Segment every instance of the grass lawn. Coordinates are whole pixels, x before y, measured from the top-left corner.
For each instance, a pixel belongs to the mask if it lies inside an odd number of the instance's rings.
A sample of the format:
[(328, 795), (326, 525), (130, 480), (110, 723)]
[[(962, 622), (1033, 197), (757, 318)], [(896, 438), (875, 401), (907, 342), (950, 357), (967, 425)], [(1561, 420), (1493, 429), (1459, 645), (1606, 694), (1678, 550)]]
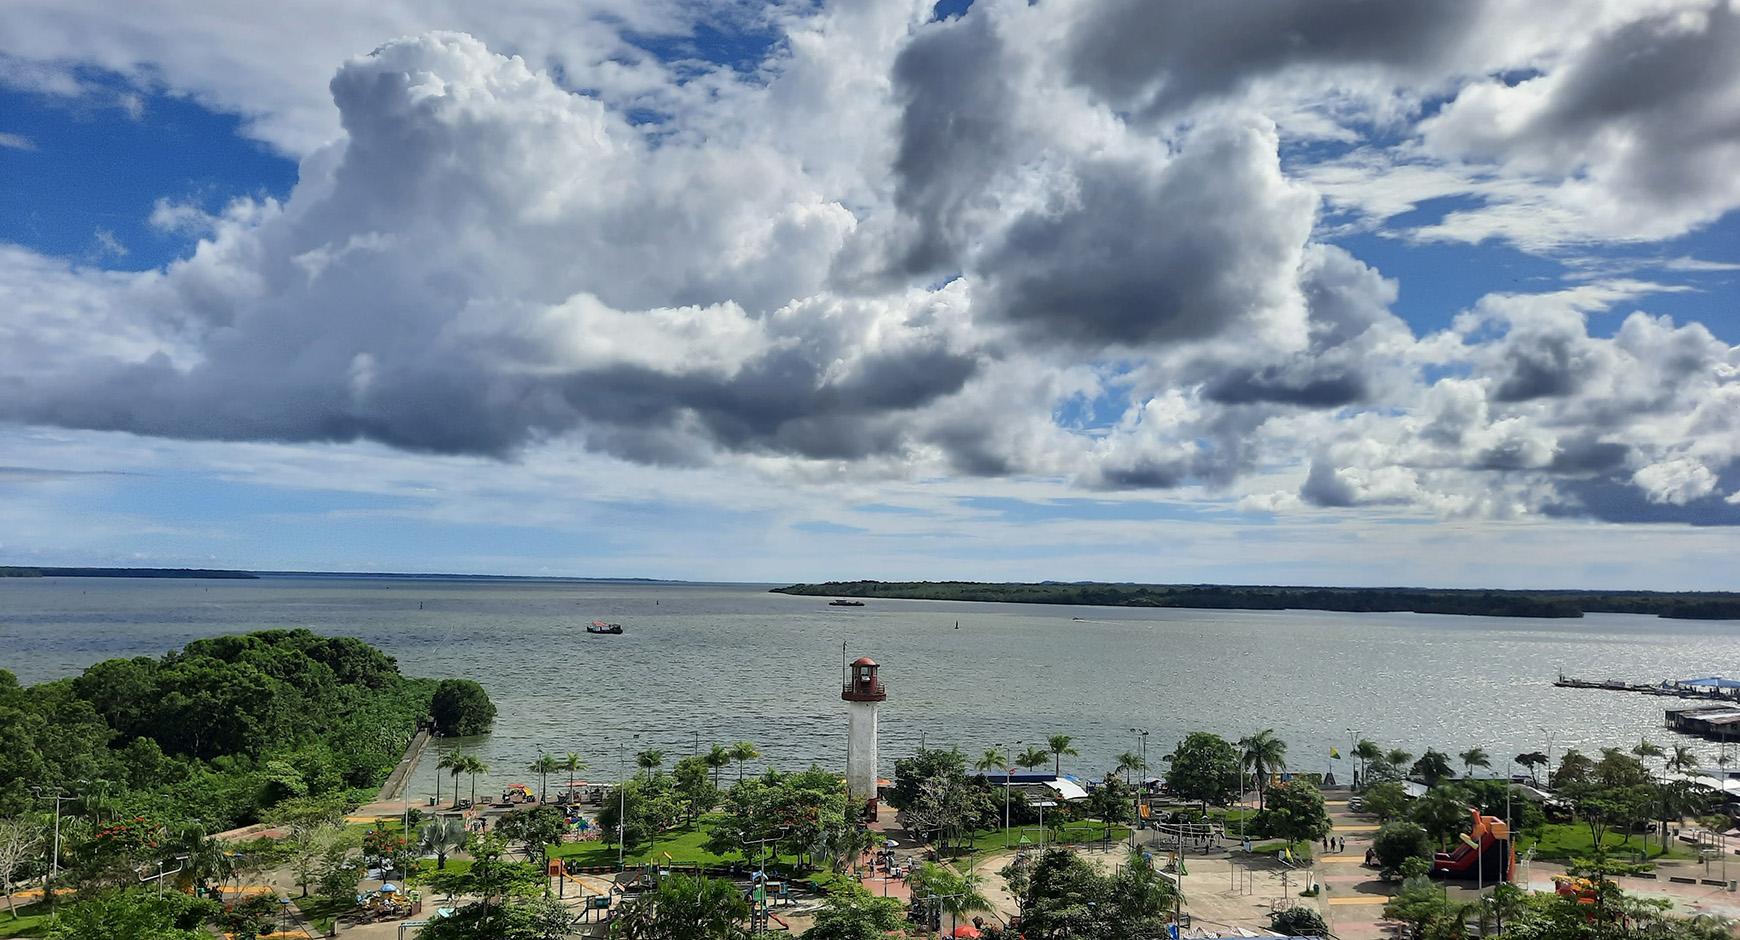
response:
[(16, 919), (7, 913), (0, 913), (0, 937), (39, 936), (45, 934), (49, 908), (45, 903), (38, 903), (18, 906)]
[[(1048, 826), (1045, 842), (1052, 843), (1078, 844), (1103, 841), (1107, 836), (1107, 826), (1097, 819), (1068, 822), (1062, 826)], [(1005, 849), (1005, 835), (1001, 828), (975, 831), (972, 835), (967, 855), (975, 859)], [(1028, 846), (1037, 846), (1041, 840), (1040, 826), (1035, 825), (1010, 827), (1007, 838), (1008, 847), (1017, 847), (1024, 837)], [(1130, 831), (1128, 827), (1116, 825), (1110, 827), (1110, 839), (1113, 844), (1127, 840)]]
[[(1517, 850), (1519, 855), (1533, 846), (1536, 850), (1536, 857), (1551, 860), (1568, 860), (1593, 855), (1594, 847), (1587, 824), (1554, 823), (1545, 826), (1538, 841), (1526, 835), (1518, 839)], [(1623, 834), (1609, 832), (1604, 835), (1603, 845), (1610, 856), (1622, 859), (1643, 851), (1646, 858), (1692, 859), (1696, 857), (1694, 852), (1670, 839), (1667, 853), (1662, 852), (1658, 836), (1651, 834), (1647, 850), (1643, 847), (1644, 834), (1633, 834), (1628, 843)]]
[[(1275, 855), (1289, 844), (1279, 839), (1254, 843), (1252, 849), (1253, 854)], [(1292, 842), (1292, 853), (1295, 859), (1312, 857), (1316, 844), (1309, 841)]]

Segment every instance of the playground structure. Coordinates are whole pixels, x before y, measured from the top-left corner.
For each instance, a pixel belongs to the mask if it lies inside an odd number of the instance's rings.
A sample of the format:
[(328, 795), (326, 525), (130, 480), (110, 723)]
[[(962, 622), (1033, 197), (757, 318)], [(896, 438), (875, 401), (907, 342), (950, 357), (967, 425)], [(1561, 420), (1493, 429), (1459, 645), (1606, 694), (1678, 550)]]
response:
[(1467, 880), (1476, 879), (1489, 883), (1512, 880), (1515, 873), (1516, 857), (1507, 824), (1497, 817), (1484, 816), (1476, 809), (1470, 809), (1472, 828), (1453, 851), (1436, 853), (1433, 859), (1432, 874), (1439, 877)]

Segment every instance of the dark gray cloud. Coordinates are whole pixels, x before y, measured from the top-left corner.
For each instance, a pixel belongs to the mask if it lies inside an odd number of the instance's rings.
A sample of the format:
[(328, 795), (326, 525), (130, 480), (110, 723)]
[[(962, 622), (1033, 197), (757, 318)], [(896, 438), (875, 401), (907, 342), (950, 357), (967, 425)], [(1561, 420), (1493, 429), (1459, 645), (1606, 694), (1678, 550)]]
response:
[(1505, 344), (1502, 373), (1492, 395), (1494, 401), (1505, 403), (1528, 402), (1536, 399), (1564, 397), (1575, 392), (1586, 375), (1587, 366), (1581, 354), (1579, 338), (1560, 333), (1538, 333), (1513, 338)]
[(1073, 80), (1092, 88), (1120, 108), (1151, 118), (1171, 118), (1203, 99), (1230, 95), (1257, 79), (1302, 66), (1329, 66), (1352, 69), (1379, 64), (1410, 73), (1441, 67), (1472, 34), (1486, 4), (1472, 0), (1247, 0), (1241, 3), (1218, 0), (1111, 0), (1086, 5), (1065, 41), (1066, 66)]
[(1308, 232), (1314, 203), (1307, 194), (1292, 189), (1280, 176), (1272, 136), (1254, 127), (1217, 127), (1192, 136), (1179, 156), (1160, 167), (1133, 159), (1088, 161), (1077, 167), (1075, 191), (1065, 204), (1023, 212), (971, 267), (988, 285), (974, 306), (988, 317), (1008, 320), (1035, 337), (1089, 346), (1138, 346), (1214, 336), (1240, 323), (1255, 325), (1284, 302), (1294, 288), (1293, 269)]
[(1359, 501), (1355, 488), (1340, 476), (1332, 462), (1319, 458), (1313, 460), (1306, 479), (1299, 492), (1300, 497), (1309, 504), (1329, 508), (1345, 508), (1357, 505)]
[(1740, 491), (1740, 463), (1733, 463), (1720, 473), (1717, 494), (1687, 501), (1682, 504), (1651, 501), (1643, 491), (1622, 476), (1563, 481), (1557, 488), (1561, 498), (1542, 507), (1542, 512), (1553, 517), (1592, 518), (1605, 522), (1635, 524), (1680, 524), (1702, 527), (1740, 525), (1740, 504), (1724, 500), (1722, 493)]
[(1205, 386), (1204, 393), (1209, 400), (1222, 404), (1270, 403), (1296, 405), (1312, 408), (1328, 408), (1339, 407), (1364, 400), (1370, 391), (1364, 376), (1344, 372), (1328, 375), (1293, 375), (1284, 368), (1272, 365), (1253, 371), (1230, 372)]

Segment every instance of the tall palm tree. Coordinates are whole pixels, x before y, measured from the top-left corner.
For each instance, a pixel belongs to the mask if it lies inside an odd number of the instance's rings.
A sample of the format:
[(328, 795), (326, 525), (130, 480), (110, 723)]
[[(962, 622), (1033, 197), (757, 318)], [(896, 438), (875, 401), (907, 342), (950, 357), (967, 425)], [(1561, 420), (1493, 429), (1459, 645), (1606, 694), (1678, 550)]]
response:
[(577, 752), (567, 752), (560, 762), (560, 768), (568, 773), (568, 797), (573, 800), (577, 772), (586, 768), (586, 764)]
[(974, 765), (975, 769), (984, 772), (1006, 768), (1008, 764), (1007, 755), (999, 748), (987, 748)]
[(1286, 770), (1286, 743), (1277, 737), (1272, 729), (1265, 729), (1241, 739), (1238, 743), (1242, 753), (1242, 765), (1255, 775), (1259, 799), (1259, 809), (1264, 808), (1269, 777), (1274, 773)]
[(1071, 756), (1079, 756), (1079, 751), (1072, 747), (1072, 738), (1067, 735), (1058, 734), (1050, 736), (1047, 740), (1048, 749), (1054, 757), (1054, 776), (1061, 777), (1061, 757), (1067, 754)]
[(1528, 769), (1533, 784), (1538, 785), (1539, 783), (1537, 768), (1546, 764), (1548, 760), (1544, 752), (1532, 751), (1516, 755), (1514, 761)]
[(730, 750), (718, 744), (714, 744), (704, 757), (705, 764), (711, 771), (713, 787), (717, 790), (719, 774), (722, 768), (730, 763), (732, 759)]
[(1666, 757), (1665, 766), (1667, 770), (1677, 773), (1684, 773), (1697, 768), (1701, 763), (1701, 758), (1691, 747), (1684, 745), (1674, 745)]
[(960, 873), (951, 868), (933, 863), (927, 863), (910, 876), (908, 883), (914, 899), (930, 898), (942, 913), (947, 913), (954, 922), (976, 911), (987, 912), (992, 910), (992, 906), (984, 894), (982, 875)]
[(464, 771), (470, 775), (470, 797), (472, 804), (476, 805), (476, 791), (477, 775), (489, 773), (489, 765), (473, 755), (467, 755), (464, 759)]
[(761, 754), (754, 743), (747, 741), (738, 741), (729, 748), (730, 757), (737, 762), (739, 769), (739, 782), (743, 781), (744, 771), (744, 765), (746, 761), (759, 758)]
[(1410, 752), (1399, 748), (1389, 750), (1384, 756), (1383, 761), (1399, 771), (1403, 771), (1410, 766), (1413, 756)]
[(1016, 765), (1028, 770), (1032, 770), (1042, 766), (1044, 762), (1050, 759), (1050, 752), (1030, 745), (1023, 753), (1015, 758)]
[(1491, 768), (1491, 762), (1488, 754), (1482, 747), (1476, 746), (1462, 752), (1458, 756), (1465, 767), (1465, 776), (1472, 776), (1475, 767), (1486, 769)]
[(438, 766), (447, 770), (453, 780), (453, 805), (457, 806), (459, 800), (458, 795), (458, 777), (464, 773), (469, 755), (450, 753), (443, 757)]
[(1640, 740), (1639, 744), (1632, 749), (1631, 753), (1647, 766), (1648, 759), (1665, 757), (1665, 753), (1662, 748), (1645, 738)]
[(635, 755), (635, 762), (640, 769), (657, 774), (658, 769), (662, 764), (666, 753), (660, 749), (650, 749), (639, 752)]
[(1119, 755), (1117, 759), (1117, 765), (1114, 772), (1123, 772), (1126, 777), (1126, 783), (1132, 783), (1129, 772), (1136, 771), (1144, 771), (1148, 769), (1148, 764), (1138, 753), (1126, 751)]
[(1365, 738), (1359, 738), (1352, 752), (1353, 756), (1361, 762), (1360, 772), (1362, 779), (1367, 777), (1371, 762), (1383, 759), (1383, 750), (1375, 742)]
[(538, 774), (540, 778), (539, 804), (547, 803), (547, 776), (561, 768), (559, 762), (552, 756), (544, 754), (528, 766), (530, 772)]

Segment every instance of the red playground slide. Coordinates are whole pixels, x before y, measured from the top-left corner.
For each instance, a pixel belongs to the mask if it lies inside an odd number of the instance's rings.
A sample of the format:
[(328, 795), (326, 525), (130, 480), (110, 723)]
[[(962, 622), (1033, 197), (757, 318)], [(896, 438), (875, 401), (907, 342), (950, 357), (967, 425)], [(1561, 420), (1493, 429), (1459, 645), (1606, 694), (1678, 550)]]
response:
[(1489, 883), (1511, 880), (1515, 867), (1515, 854), (1506, 823), (1496, 817), (1481, 815), (1478, 810), (1470, 809), (1473, 823), (1470, 833), (1461, 837), (1462, 843), (1449, 853), (1436, 853), (1433, 860), (1432, 874), (1441, 877), (1469, 880), (1482, 879)]

